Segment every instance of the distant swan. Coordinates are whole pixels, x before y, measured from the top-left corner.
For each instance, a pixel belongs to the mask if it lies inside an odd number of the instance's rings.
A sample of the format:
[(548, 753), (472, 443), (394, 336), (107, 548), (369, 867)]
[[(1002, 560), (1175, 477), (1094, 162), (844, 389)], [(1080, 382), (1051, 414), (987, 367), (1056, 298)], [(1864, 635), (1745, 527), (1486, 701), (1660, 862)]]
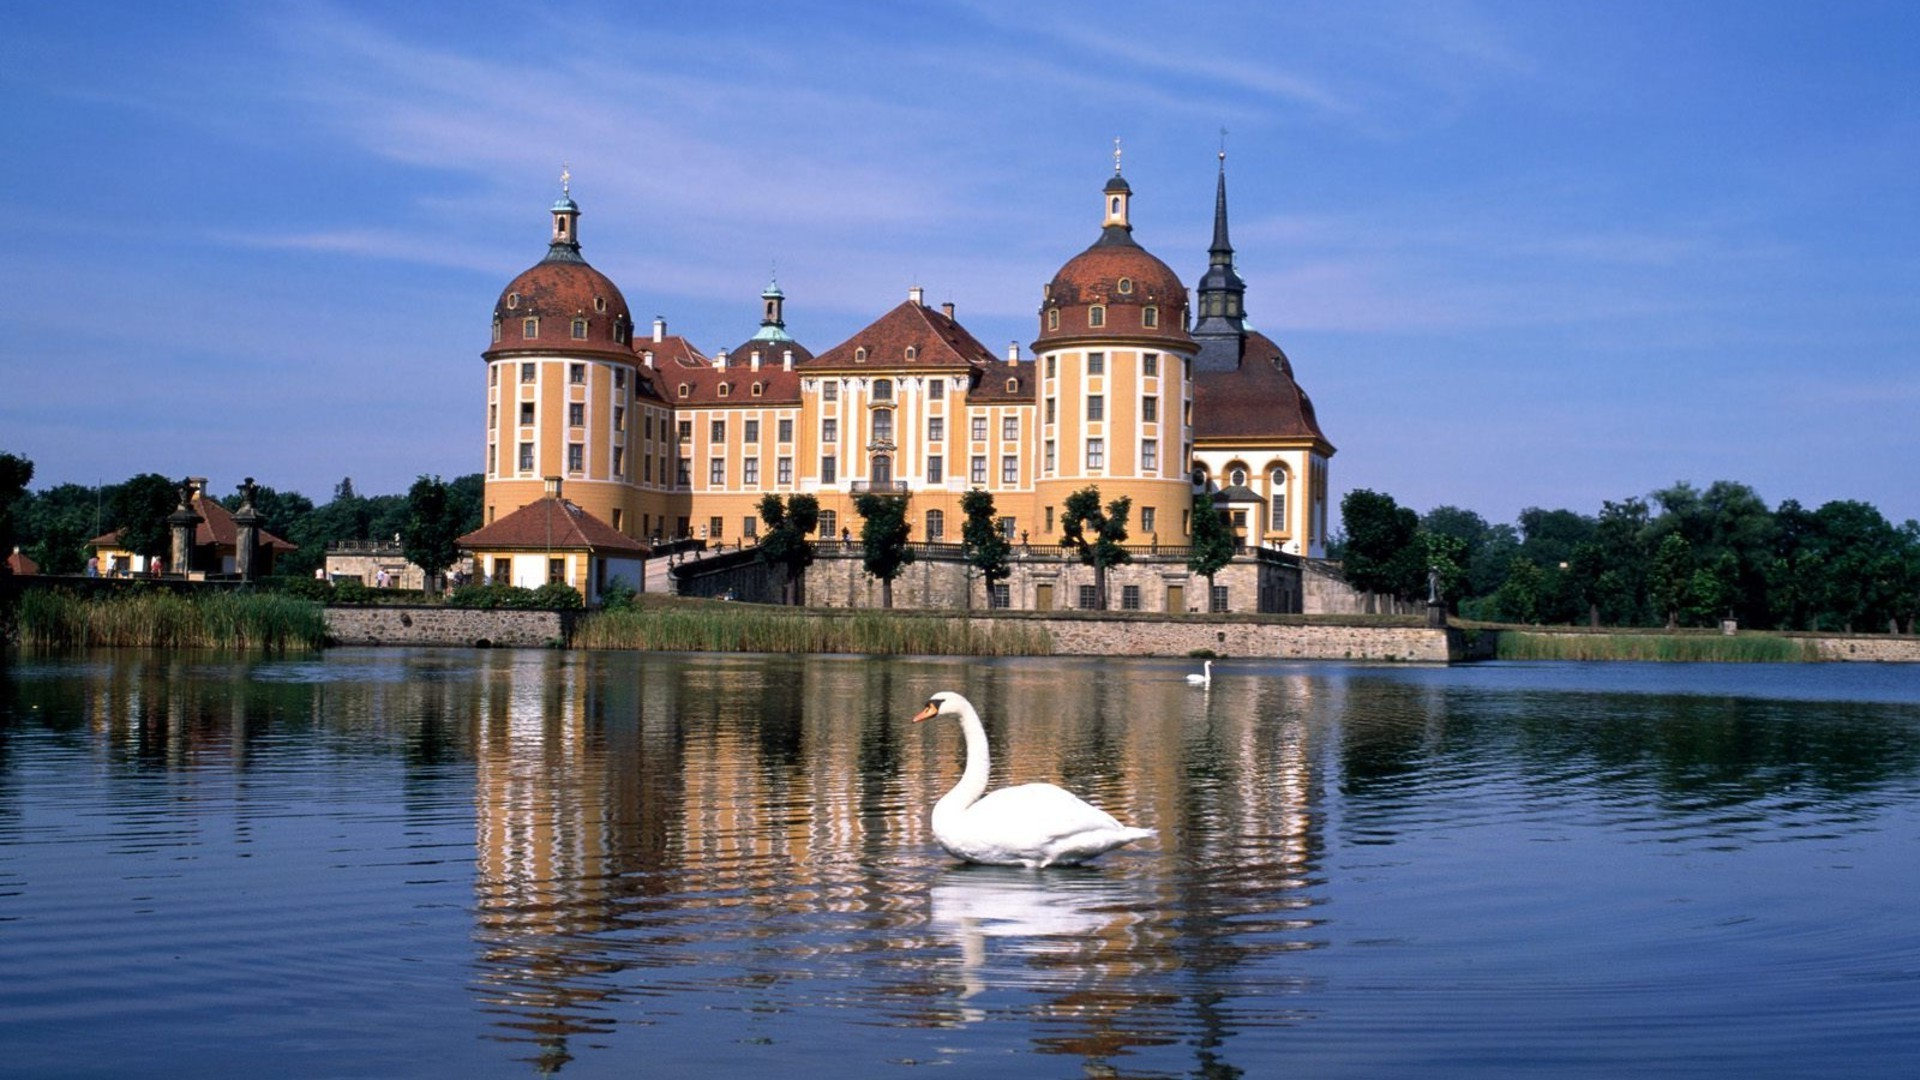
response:
[(1203, 661), (1203, 673), (1191, 673), (1186, 676), (1186, 680), (1190, 685), (1201, 686), (1209, 686), (1211, 679), (1211, 659)]
[(917, 723), (942, 715), (960, 718), (966, 742), (966, 763), (960, 782), (936, 803), (931, 816), (932, 831), (940, 845), (953, 856), (970, 862), (1034, 868), (1078, 864), (1127, 843), (1156, 835), (1154, 830), (1126, 826), (1107, 813), (1052, 784), (1036, 783), (1001, 789), (983, 797), (990, 772), (990, 753), (984, 726), (970, 702), (955, 692), (935, 693), (913, 719)]

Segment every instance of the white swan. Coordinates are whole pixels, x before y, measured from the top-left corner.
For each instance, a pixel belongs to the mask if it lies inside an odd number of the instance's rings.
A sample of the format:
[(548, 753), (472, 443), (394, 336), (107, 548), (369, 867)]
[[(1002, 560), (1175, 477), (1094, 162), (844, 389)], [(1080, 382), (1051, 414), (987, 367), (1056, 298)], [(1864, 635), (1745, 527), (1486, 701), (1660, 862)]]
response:
[(1034, 868), (1078, 864), (1124, 844), (1156, 835), (1154, 830), (1126, 826), (1107, 813), (1053, 784), (1035, 783), (1000, 789), (983, 797), (990, 772), (990, 753), (984, 726), (970, 702), (955, 692), (935, 693), (913, 719), (917, 723), (942, 715), (961, 719), (966, 743), (966, 763), (960, 782), (936, 803), (931, 816), (931, 827), (939, 844), (953, 856), (970, 862)]
[(1209, 686), (1211, 679), (1211, 659), (1203, 661), (1203, 673), (1196, 674), (1191, 673), (1186, 676), (1187, 684), (1198, 686)]

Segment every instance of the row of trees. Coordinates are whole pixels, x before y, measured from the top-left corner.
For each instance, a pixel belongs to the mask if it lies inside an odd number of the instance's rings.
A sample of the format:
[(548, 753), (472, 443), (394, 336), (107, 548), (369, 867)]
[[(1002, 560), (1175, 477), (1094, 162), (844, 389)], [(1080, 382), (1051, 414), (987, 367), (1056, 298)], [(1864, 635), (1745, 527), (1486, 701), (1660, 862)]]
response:
[[(268, 530), (298, 546), (276, 564), (280, 574), (307, 576), (323, 564), (328, 542), (399, 538), (409, 560), (436, 574), (457, 561), (457, 537), (480, 526), (483, 491), (482, 477), (477, 473), (448, 480), (422, 475), (405, 495), (361, 496), (348, 478), (335, 485), (330, 501), (319, 505), (301, 493), (260, 486), (254, 494), (254, 509), (264, 516)], [(171, 549), (171, 534), (165, 518), (178, 506), (180, 482), (155, 473), (139, 474), (121, 482), (92, 487), (68, 482), (39, 492), (26, 491), (33, 463), (9, 454), (0, 454), (0, 521), (5, 522), (7, 550), (16, 544), (48, 574), (68, 574), (83, 571), (90, 552), (86, 544), (94, 538), (120, 530), (122, 546), (140, 555), (166, 555)], [(238, 510), (243, 496), (237, 491), (217, 500), (229, 510)], [(9, 477), (23, 469), (25, 474), (9, 486)]]
[[(1126, 543), (1132, 501), (1127, 496), (1103, 503), (1098, 488), (1091, 485), (1070, 495), (1062, 508), (1062, 546), (1094, 569), (1096, 607), (1108, 608), (1107, 569), (1132, 561)], [(819, 507), (814, 495), (799, 494), (786, 498), (769, 493), (759, 504), (759, 515), (767, 527), (758, 544), (760, 560), (785, 569), (784, 602), (795, 603), (805, 569), (814, 561), (813, 533), (818, 523)], [(892, 583), (916, 557), (910, 545), (908, 498), (865, 493), (854, 504), (863, 522), (860, 534), (864, 569), (882, 583), (882, 606), (892, 608)], [(961, 496), (963, 556), (990, 587), (1011, 575), (1012, 542), (1002, 529), (991, 493), (974, 488)], [(1232, 559), (1237, 544), (1225, 517), (1214, 510), (1209, 496), (1201, 495), (1196, 503), (1189, 567), (1209, 580)]]
[(1855, 501), (1833, 501), (1811, 510), (1790, 499), (1771, 509), (1747, 484), (1719, 480), (1703, 490), (1684, 482), (1641, 496), (1606, 502), (1595, 516), (1564, 509), (1527, 508), (1514, 525), (1491, 525), (1473, 511), (1442, 505), (1420, 516), (1388, 495), (1365, 490), (1352, 491), (1342, 501), (1344, 538), (1339, 551), (1348, 581), (1358, 589), (1424, 599), (1431, 569), (1449, 606), (1464, 616), (1498, 621), (1626, 626), (1703, 626), (1731, 617), (1752, 628), (1859, 631), (1912, 627), (1920, 608), (1920, 522), (1894, 526), (1872, 505)]

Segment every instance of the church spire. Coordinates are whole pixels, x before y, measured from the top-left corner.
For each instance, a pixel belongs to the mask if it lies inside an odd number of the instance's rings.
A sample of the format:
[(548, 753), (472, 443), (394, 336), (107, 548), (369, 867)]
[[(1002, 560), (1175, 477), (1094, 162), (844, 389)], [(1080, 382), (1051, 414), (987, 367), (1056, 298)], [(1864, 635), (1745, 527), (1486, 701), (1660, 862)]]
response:
[(561, 198), (554, 203), (551, 209), (552, 227), (549, 251), (545, 261), (583, 262), (579, 249), (577, 230), (580, 211), (570, 194), (571, 173), (569, 167), (564, 165), (560, 175), (562, 190)]
[(1195, 366), (1205, 369), (1218, 367), (1230, 369), (1238, 366), (1242, 342), (1246, 333), (1244, 299), (1245, 285), (1233, 266), (1234, 253), (1229, 239), (1225, 167), (1225, 148), (1220, 151), (1213, 236), (1209, 252), (1209, 266), (1196, 288), (1198, 317), (1191, 334), (1203, 347)]

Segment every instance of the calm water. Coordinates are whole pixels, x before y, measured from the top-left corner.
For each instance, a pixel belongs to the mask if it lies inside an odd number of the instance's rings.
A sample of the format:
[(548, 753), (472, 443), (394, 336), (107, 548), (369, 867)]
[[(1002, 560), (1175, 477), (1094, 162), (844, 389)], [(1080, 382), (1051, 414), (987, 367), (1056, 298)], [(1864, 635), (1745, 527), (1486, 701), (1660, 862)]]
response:
[[(1892, 666), (1754, 667), (1539, 664), (1433, 668), (1222, 662), (1208, 691), (1184, 685), (1188, 662), (887, 660), (566, 653), (337, 650), (320, 659), (253, 662), (129, 653), (19, 662), (0, 674), (0, 1061), (17, 1077), (774, 1076), (1313, 1076), (1894, 1076), (1920, 1071), (1920, 673)], [(992, 730), (996, 783), (1051, 778), (1161, 835), (1083, 869), (1035, 872), (955, 867), (931, 841), (925, 816), (961, 767), (958, 725), (905, 722), (939, 688), (970, 695)]]

